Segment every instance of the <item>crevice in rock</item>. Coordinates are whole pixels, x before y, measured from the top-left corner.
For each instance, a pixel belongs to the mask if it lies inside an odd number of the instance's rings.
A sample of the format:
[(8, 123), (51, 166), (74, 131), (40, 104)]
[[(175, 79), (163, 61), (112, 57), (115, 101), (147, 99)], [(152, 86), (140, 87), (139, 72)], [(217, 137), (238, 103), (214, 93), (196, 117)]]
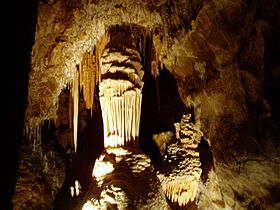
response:
[[(76, 179), (81, 184), (82, 190), (87, 190), (88, 186), (91, 181), (92, 164), (100, 153), (102, 152), (103, 146), (103, 135), (101, 111), (99, 103), (97, 99), (98, 91), (95, 91), (95, 98), (93, 107), (94, 107), (92, 111), (87, 109), (83, 97), (79, 97), (79, 106), (78, 139), (77, 152), (74, 154), (73, 141), (73, 132), (69, 124), (68, 115), (69, 117), (69, 98), (71, 98), (69, 91), (65, 90), (61, 95), (60, 104), (58, 111), (59, 126), (55, 129), (56, 140), (59, 142), (64, 144), (63, 149), (63, 154), (65, 155), (66, 175), (64, 184), (57, 195), (54, 204), (54, 209), (60, 210), (61, 209), (72, 209), (79, 204), (79, 198), (75, 197), (72, 198), (70, 192), (70, 187), (73, 186)], [(80, 92), (81, 96), (84, 93)]]
[[(156, 162), (160, 160), (160, 155), (158, 147), (152, 139), (153, 134), (167, 131), (171, 131), (175, 133), (174, 123), (179, 121), (182, 116), (183, 112), (187, 110), (180, 98), (175, 80), (171, 73), (165, 68), (159, 72), (160, 74), (156, 80), (152, 75), (146, 74), (144, 81), (145, 83), (143, 89), (142, 110), (140, 126), (140, 133), (139, 137), (140, 143), (140, 148), (149, 155), (152, 160)], [(158, 83), (158, 94), (156, 89), (157, 82)], [(161, 101), (156, 100), (159, 98)], [(160, 107), (160, 110), (157, 108)], [(159, 97), (157, 96), (159, 93)]]
[(202, 137), (199, 144), (198, 145), (199, 156), (201, 164), (202, 171), (201, 178), (204, 183), (207, 181), (208, 177), (209, 171), (214, 168), (213, 154), (212, 153), (211, 148), (206, 140)]

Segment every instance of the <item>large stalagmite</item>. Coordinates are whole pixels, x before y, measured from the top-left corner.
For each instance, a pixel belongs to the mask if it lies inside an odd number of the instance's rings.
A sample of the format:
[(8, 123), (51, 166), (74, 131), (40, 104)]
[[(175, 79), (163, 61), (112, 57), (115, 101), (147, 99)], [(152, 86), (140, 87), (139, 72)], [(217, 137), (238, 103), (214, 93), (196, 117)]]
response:
[(138, 148), (138, 143), (140, 120), (142, 96), (143, 78), (144, 71), (141, 62), (140, 54), (137, 48), (137, 40), (133, 39), (133, 31), (128, 27), (121, 27), (121, 30), (112, 30), (113, 35), (103, 51), (100, 62), (101, 62), (101, 80), (99, 84), (99, 94), (103, 120), (104, 134), (104, 146), (127, 146), (135, 148)]

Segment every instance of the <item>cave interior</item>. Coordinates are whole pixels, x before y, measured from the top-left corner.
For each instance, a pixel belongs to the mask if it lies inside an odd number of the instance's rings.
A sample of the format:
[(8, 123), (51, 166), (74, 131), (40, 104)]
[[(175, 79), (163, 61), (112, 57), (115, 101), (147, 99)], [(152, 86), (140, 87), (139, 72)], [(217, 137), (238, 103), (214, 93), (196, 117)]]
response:
[(12, 62), (11, 85), (8, 95), (12, 97), (7, 113), (7, 135), (10, 140), (6, 142), (8, 154), (1, 158), (6, 168), (1, 175), (1, 209), (83, 209), (210, 209), (280, 209), (280, 119), (279, 102), (280, 80), (279, 37), (280, 33), (279, 14), (280, 5), (277, 0), (259, 1), (200, 0), (192, 1), (144, 0), (137, 3), (129, 0), (111, 2), (104, 0), (43, 0), (39, 1), (21, 2), (17, 6), (15, 54), (16, 62)]

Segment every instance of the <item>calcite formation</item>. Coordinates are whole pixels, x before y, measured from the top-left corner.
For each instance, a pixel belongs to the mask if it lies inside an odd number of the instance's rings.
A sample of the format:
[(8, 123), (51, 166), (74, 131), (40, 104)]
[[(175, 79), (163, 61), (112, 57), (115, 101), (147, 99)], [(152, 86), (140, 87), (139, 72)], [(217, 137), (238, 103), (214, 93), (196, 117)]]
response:
[(199, 158), (198, 145), (202, 136), (201, 132), (197, 129), (191, 121), (191, 114), (184, 114), (182, 117), (181, 122), (175, 124), (176, 128), (176, 137), (177, 141), (168, 143), (164, 152), (163, 157), (164, 157), (162, 165), (159, 167), (159, 171), (157, 173), (163, 189), (166, 195), (172, 202), (177, 203), (181, 206), (186, 206), (190, 202), (194, 201), (197, 193), (201, 175), (202, 170), (201, 167), (201, 163)]
[(105, 209), (109, 208), (124, 209), (166, 209), (166, 210), (170, 209), (158, 180), (154, 172), (154, 168), (149, 157), (139, 150), (135, 149), (120, 147), (107, 147), (98, 158), (95, 162), (92, 175), (95, 181), (92, 182), (92, 187), (86, 195), (85, 202), (82, 206), (82, 210), (91, 209)]
[[(267, 47), (266, 36), (273, 27), (266, 11), (270, 3), (277, 5), (274, 0), (262, 1), (198, 0), (194, 1), (182, 0), (145, 0), (141, 1), (123, 0), (84, 0), (78, 1), (50, 0), (38, 2), (37, 23), (31, 57), (31, 66), (28, 85), (28, 104), (26, 108), (23, 137), (25, 138), (20, 157), (17, 181), (13, 198), (14, 209), (32, 207), (42, 209), (48, 209), (52, 207), (67, 174), (59, 155), (52, 156), (45, 147), (51, 144), (57, 145), (52, 154), (63, 154), (69, 158), (69, 167), (82, 156), (86, 159), (97, 158), (95, 163), (91, 163), (96, 181), (91, 188), (82, 182), (82, 192), (75, 201), (85, 208), (103, 208), (109, 203), (116, 207), (127, 209), (131, 206), (139, 209), (158, 209), (155, 200), (165, 208), (189, 208), (188, 203), (199, 209), (279, 209), (279, 169), (279, 129), (271, 121), (272, 109), (263, 92), (265, 84), (270, 75), (278, 75), (274, 72), (267, 73), (266, 57)], [(176, 122), (167, 119), (170, 113), (178, 114), (179, 110), (171, 108), (166, 112), (161, 111), (160, 106), (166, 102), (160, 92), (159, 85), (169, 87), (169, 82), (159, 80), (162, 70), (168, 71), (175, 80), (180, 98), (186, 109), (192, 111), (185, 114), (180, 122), (171, 131), (169, 126)], [(158, 102), (155, 116), (160, 116), (155, 120), (158, 124), (147, 133), (141, 133), (141, 115), (150, 113), (143, 113), (143, 88), (153, 80), (157, 89), (150, 99)], [(160, 161), (156, 162), (141, 151), (147, 142), (153, 142), (153, 138), (159, 149)], [(101, 152), (96, 149), (85, 154), (85, 147), (80, 139), (99, 142)], [(205, 161), (209, 157), (200, 149), (202, 136), (209, 149), (214, 161)], [(32, 173), (32, 182), (27, 181), (30, 169)], [(103, 173), (98, 174), (98, 166), (104, 169)], [(47, 129), (57, 135), (46, 135)], [(97, 138), (100, 133), (104, 134), (101, 140)], [(90, 133), (94, 126), (99, 128)], [(111, 148), (124, 148), (118, 151)], [(209, 175), (205, 168), (211, 169)], [(203, 173), (206, 179), (200, 179)], [(151, 153), (156, 156), (156, 150)]]
[(144, 72), (139, 51), (143, 51), (142, 45), (137, 50), (137, 44), (145, 38), (138, 38), (132, 28), (119, 27), (121, 26), (111, 29), (112, 36), (109, 43), (104, 48), (101, 58), (101, 71), (99, 87), (99, 99), (101, 105), (104, 129), (104, 146), (127, 146), (135, 148), (138, 148), (138, 143), (142, 98), (143, 78)]

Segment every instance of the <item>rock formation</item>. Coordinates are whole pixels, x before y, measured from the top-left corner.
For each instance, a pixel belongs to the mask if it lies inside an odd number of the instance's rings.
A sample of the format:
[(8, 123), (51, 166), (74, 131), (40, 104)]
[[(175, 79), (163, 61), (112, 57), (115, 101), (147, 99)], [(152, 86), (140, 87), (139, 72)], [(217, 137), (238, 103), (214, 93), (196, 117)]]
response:
[[(110, 1), (106, 0), (49, 0), (38, 2), (38, 10), (34, 44), (32, 48), (30, 72), (28, 78), (28, 104), (25, 111), (23, 136), (15, 189), (12, 199), (13, 209), (102, 209), (106, 207), (124, 209), (170, 209), (279, 209), (280, 176), (279, 111), (273, 96), (275, 90), (279, 89), (279, 61), (269, 54), (278, 47), (273, 48), (272, 37), (279, 30), (278, 15), (279, 4), (276, 0), (263, 1), (195, 0), (145, 0), (141, 1), (123, 0)], [(71, 197), (70, 189), (76, 179), (81, 185), (81, 193), (76, 197)]]

